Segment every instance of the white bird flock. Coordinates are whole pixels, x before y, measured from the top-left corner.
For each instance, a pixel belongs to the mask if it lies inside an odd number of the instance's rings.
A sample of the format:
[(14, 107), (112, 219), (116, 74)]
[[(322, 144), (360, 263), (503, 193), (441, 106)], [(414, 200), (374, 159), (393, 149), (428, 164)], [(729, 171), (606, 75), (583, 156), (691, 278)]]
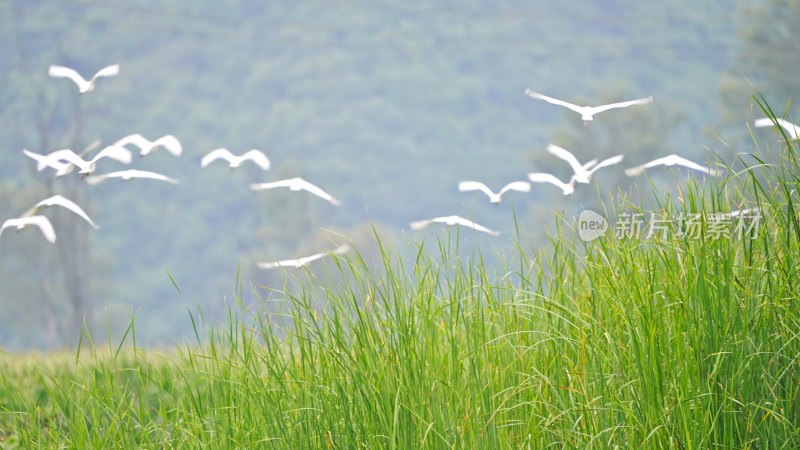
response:
[[(87, 184), (95, 185), (113, 177), (123, 180), (149, 179), (178, 184), (178, 180), (159, 173), (134, 168), (95, 175), (100, 160), (107, 159), (129, 166), (133, 161), (130, 145), (139, 148), (139, 156), (146, 156), (161, 147), (176, 157), (182, 156), (183, 146), (175, 136), (168, 134), (152, 141), (137, 132), (123, 137), (98, 152), (90, 159), (84, 159), (84, 155), (95, 149), (99, 141), (79, 154), (69, 149), (60, 149), (45, 155), (23, 150), (24, 154), (35, 161), (40, 172), (47, 168), (55, 169), (55, 177), (62, 177), (73, 172), (77, 168)], [(493, 205), (499, 205), (504, 194), (510, 191), (527, 193), (531, 191), (531, 183), (547, 183), (558, 187), (565, 196), (573, 196), (577, 184), (587, 184), (599, 169), (619, 164), (625, 157), (621, 154), (609, 157), (599, 162), (597, 157), (581, 165), (577, 156), (570, 151), (550, 143), (546, 149), (548, 153), (568, 163), (572, 173), (566, 182), (554, 174), (539, 172), (528, 173), (529, 181), (512, 181), (495, 193), (480, 181), (460, 181), (458, 191), (482, 191)], [(43, 209), (52, 206), (60, 206), (76, 214), (94, 228), (100, 228), (80, 206), (61, 195), (55, 194), (37, 203), (19, 217), (6, 220), (0, 228), (0, 235), (6, 228), (15, 228), (20, 231), (30, 226), (38, 227), (48, 242), (55, 243), (56, 235), (53, 225), (47, 217), (38, 213)], [(580, 114), (585, 126), (599, 113), (614, 109), (650, 104), (653, 100), (653, 96), (597, 106), (580, 106), (526, 89), (525, 94), (529, 97), (567, 108)], [(253, 149), (241, 155), (235, 155), (225, 148), (216, 148), (202, 157), (200, 164), (203, 168), (220, 159), (226, 161), (231, 169), (238, 168), (247, 160), (266, 172), (271, 168), (270, 160), (261, 150)], [(299, 177), (269, 182), (250, 183), (250, 190), (257, 191), (285, 188), (295, 192), (304, 190), (325, 200), (335, 206), (340, 206), (341, 202), (317, 186)], [(52, 77), (63, 77), (72, 80), (77, 85), (80, 94), (93, 92), (97, 78), (119, 75), (119, 63), (102, 68), (87, 81), (72, 68), (55, 65), (49, 67), (48, 74)], [(673, 154), (624, 170), (628, 176), (636, 176), (653, 167), (678, 165), (710, 175), (718, 175), (721, 171), (700, 165), (677, 155)], [(411, 230), (420, 230), (436, 223), (452, 226), (462, 226), (497, 237), (501, 233), (457, 215), (451, 215), (410, 222)], [(332, 255), (343, 255), (350, 247), (343, 244), (331, 252), (322, 252), (296, 259), (257, 263), (257, 267), (265, 269), (293, 267), (302, 267), (313, 261)], [(799, 139), (800, 127), (782, 119), (763, 118), (755, 121), (755, 127), (782, 126), (792, 139)]]

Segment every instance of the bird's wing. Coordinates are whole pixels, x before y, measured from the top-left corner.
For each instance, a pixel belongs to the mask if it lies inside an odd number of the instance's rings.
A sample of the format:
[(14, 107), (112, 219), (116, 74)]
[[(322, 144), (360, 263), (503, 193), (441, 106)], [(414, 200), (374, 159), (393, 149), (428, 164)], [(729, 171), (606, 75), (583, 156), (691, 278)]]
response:
[(531, 182), (543, 182), (550, 183), (557, 186), (562, 189), (566, 189), (568, 187), (568, 183), (565, 183), (553, 175), (548, 173), (529, 173), (528, 176)]
[(106, 147), (99, 152), (94, 156), (90, 162), (90, 164), (95, 162), (102, 158), (109, 158), (125, 164), (130, 164), (132, 161), (132, 155), (131, 151), (124, 147), (117, 145), (111, 145)]
[(531, 189), (530, 183), (523, 181), (516, 181), (510, 183), (503, 187), (499, 193), (501, 195), (510, 190), (513, 190), (521, 192), (530, 192), (530, 187)]
[(457, 216), (451, 218), (457, 224), (469, 227), (478, 231), (484, 232), (495, 236), (499, 235), (499, 231), (492, 230), (486, 227), (464, 218)]
[(479, 190), (483, 192), (490, 197), (493, 197), (495, 194), (484, 184), (480, 182), (474, 181), (461, 181), (458, 186), (459, 191), (463, 192), (466, 191)]
[(653, 100), (652, 96), (648, 96), (650, 97), (628, 101), (609, 104), (591, 107), (592, 113), (593, 114), (616, 108), (621, 108), (635, 105), (639, 105), (651, 103)]
[(270, 167), (270, 162), (268, 158), (261, 151), (256, 149), (252, 149), (241, 156), (244, 159), (250, 159), (263, 170), (268, 170)]
[(219, 148), (210, 152), (204, 156), (201, 160), (201, 166), (205, 167), (212, 162), (217, 159), (221, 158), (226, 160), (230, 163), (232, 161), (237, 158), (237, 157), (230, 152), (225, 148)]
[(298, 260), (300, 266), (304, 266), (310, 262), (323, 258), (323, 257), (328, 256), (328, 252), (321, 252), (312, 255), (300, 258)]
[(44, 170), (47, 166), (58, 170), (62, 170), (71, 164), (64, 163), (55, 159), (46, 157), (46, 156), (31, 152), (26, 149), (23, 149), (23, 153), (27, 156), (37, 161), (37, 170), (40, 171)]
[(597, 158), (594, 158), (583, 165), (582, 167), (584, 170), (588, 170), (592, 168), (593, 166), (597, 164), (598, 161)]
[(754, 121), (754, 125), (757, 127), (771, 127), (775, 125), (775, 123), (771, 118), (767, 117), (768, 118), (764, 118), (758, 119)]
[(311, 183), (301, 179), (298, 183), (301, 183), (301, 189), (305, 190), (324, 199), (337, 206), (341, 205), (341, 202), (340, 202), (322, 189)]
[(552, 154), (567, 162), (572, 168), (575, 173), (579, 173), (584, 171), (583, 167), (572, 153), (565, 149), (561, 147), (552, 144), (548, 144), (547, 151)]
[(138, 147), (142, 151), (149, 148), (153, 143), (146, 139), (140, 134), (136, 133), (124, 137), (115, 142), (113, 145), (120, 146), (126, 146), (132, 144)]
[(428, 226), (432, 224), (434, 221), (430, 219), (426, 219), (428, 220), (423, 220), (410, 222), (409, 227), (413, 230), (419, 230)]
[(286, 260), (270, 262), (257, 263), (257, 266), (262, 269), (271, 269), (281, 267), (299, 267), (302, 265), (300, 260), (295, 259), (293, 260)]
[(104, 181), (109, 178), (110, 178), (110, 175), (114, 176), (119, 177), (119, 175), (108, 174), (100, 174), (102, 175), (97, 175), (89, 176), (84, 179), (84, 181), (91, 185), (95, 185)]
[(130, 170), (126, 173), (132, 178), (145, 178), (152, 179), (169, 182), (173, 184), (177, 184), (180, 182), (177, 180), (161, 174), (149, 171), (137, 170)]
[(568, 102), (550, 97), (530, 90), (531, 89), (526, 89), (525, 94), (530, 97), (543, 100), (549, 103), (566, 107), (570, 109), (579, 113), (583, 114), (586, 107), (579, 106)]
[(777, 123), (783, 127), (788, 133), (792, 139), (797, 139), (800, 135), (800, 127), (793, 123), (777, 117)]
[(182, 145), (178, 139), (173, 135), (165, 135), (158, 139), (152, 144), (155, 146), (163, 146), (164, 148), (175, 156), (180, 156), (182, 153)]
[(281, 180), (273, 182), (258, 183), (254, 183), (250, 184), (250, 190), (264, 190), (283, 187), (291, 187), (295, 181), (295, 179), (287, 179), (285, 180)]
[(28, 223), (38, 226), (47, 241), (51, 243), (55, 243), (56, 239), (56, 235), (53, 227), (50, 221), (44, 216), (34, 216), (27, 219)]
[(43, 207), (56, 206), (60, 206), (65, 208), (80, 216), (94, 228), (99, 228), (86, 213), (85, 211), (72, 201), (60, 195), (55, 195), (37, 203), (32, 210)]
[(616, 156), (608, 158), (604, 160), (589, 170), (589, 173), (592, 174), (596, 171), (601, 168), (620, 163), (623, 159), (625, 155), (616, 155)]
[(332, 253), (337, 255), (341, 255), (349, 251), (350, 249), (349, 245), (345, 244), (343, 244), (338, 247), (332, 251)]
[(6, 227), (15, 226), (19, 229), (26, 227), (28, 225), (34, 225), (38, 227), (48, 242), (55, 243), (56, 235), (52, 225), (48, 219), (44, 216), (39, 215), (33, 216), (6, 220), (0, 229), (0, 234)]
[(86, 80), (78, 73), (78, 72), (71, 68), (62, 66), (54, 65), (50, 65), (48, 73), (51, 77), (65, 77), (71, 79), (81, 90), (90, 83)]
[(119, 72), (119, 64), (115, 64), (103, 68), (96, 73), (92, 78), (92, 81), (100, 77), (116, 76)]
[(90, 162), (86, 161), (82, 158), (76, 154), (70, 149), (61, 149), (50, 153), (45, 157), (53, 161), (64, 161), (68, 163), (78, 167), (82, 170), (86, 170), (91, 164)]
[[(684, 158), (673, 154), (670, 160), (673, 164), (683, 165), (682, 166), (703, 172), (703, 173), (712, 174), (710, 169), (694, 162)], [(716, 171), (713, 172), (716, 173)]]

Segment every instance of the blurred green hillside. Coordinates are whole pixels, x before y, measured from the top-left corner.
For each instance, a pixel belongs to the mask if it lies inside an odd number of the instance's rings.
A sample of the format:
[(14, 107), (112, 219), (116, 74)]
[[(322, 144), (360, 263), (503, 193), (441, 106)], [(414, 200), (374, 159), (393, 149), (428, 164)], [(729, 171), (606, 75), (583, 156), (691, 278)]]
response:
[[(776, 104), (784, 105), (793, 91), (776, 67), (797, 67), (798, 48), (775, 43), (799, 9), (788, 1), (734, 2), (726, 1), (598, 2), (446, 1), (417, 3), (313, 0), (260, 2), (55, 1), (0, 1), (0, 39), (4, 44), (0, 67), (0, 219), (16, 217), (45, 196), (60, 193), (81, 204), (101, 227), (94, 231), (72, 215), (48, 210), (60, 239), (51, 246), (32, 230), (3, 232), (0, 243), (0, 348), (49, 348), (74, 345), (84, 316), (93, 332), (122, 332), (132, 313), (137, 315), (137, 337), (145, 344), (170, 343), (191, 330), (187, 310), (197, 303), (207, 315), (222, 315), (235, 294), (238, 270), (245, 305), (257, 301), (247, 285), (264, 298), (285, 285), (280, 271), (258, 270), (254, 263), (305, 256), (352, 240), (360, 250), (377, 257), (371, 234), (377, 232), (404, 252), (406, 243), (441, 231), (410, 232), (409, 221), (457, 213), (502, 232), (497, 239), (462, 230), (459, 238), (492, 256), (506, 254), (517, 223), (529, 241), (544, 244), (553, 209), (574, 213), (616, 190), (642, 190), (648, 181), (627, 179), (619, 166), (598, 172), (597, 182), (567, 200), (555, 187), (535, 184), (530, 194), (510, 193), (499, 207), (490, 205), (482, 194), (457, 192), (459, 180), (479, 180), (496, 189), (536, 171), (551, 171), (566, 180), (569, 167), (543, 151), (550, 141), (569, 148), (582, 160), (625, 153), (625, 167), (674, 152), (701, 161), (718, 153), (729, 162), (747, 146), (745, 122), (757, 117), (747, 102), (755, 86)], [(134, 132), (152, 139), (172, 133), (182, 141), (185, 151), (179, 159), (161, 150), (133, 162), (135, 168), (156, 171), (179, 179), (181, 184), (112, 180), (90, 187), (75, 174), (56, 179), (51, 171), (39, 172), (21, 150), (46, 153), (63, 148), (83, 149), (98, 139), (105, 145)], [(599, 104), (653, 95), (652, 105), (603, 113), (586, 128), (577, 114), (524, 96), (526, 87), (573, 102)], [(273, 161), (267, 173), (249, 165), (231, 172), (222, 162), (201, 170), (199, 158), (218, 146), (239, 153), (258, 147)], [(338, 208), (305, 193), (249, 191), (249, 183), (300, 176), (327, 190), (344, 203)], [(47, 76), (49, 64), (70, 65), (86, 76), (113, 62), (122, 65), (118, 77), (100, 79), (94, 92), (79, 96), (72, 82)], [(668, 185), (674, 174), (666, 170), (651, 177)], [(104, 160), (98, 172), (123, 169)]]

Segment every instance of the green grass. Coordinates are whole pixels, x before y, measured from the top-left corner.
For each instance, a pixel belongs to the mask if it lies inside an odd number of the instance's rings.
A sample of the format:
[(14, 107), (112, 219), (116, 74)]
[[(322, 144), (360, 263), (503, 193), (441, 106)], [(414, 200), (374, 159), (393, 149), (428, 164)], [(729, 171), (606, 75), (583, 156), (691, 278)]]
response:
[[(81, 351), (72, 355), (0, 355), (0, 444), (7, 447), (107, 447), (446, 448), (795, 448), (800, 446), (800, 273), (800, 230), (798, 226), (796, 142), (786, 140), (781, 158), (769, 163), (744, 155), (726, 178), (701, 185), (692, 179), (681, 186), (677, 196), (663, 196), (649, 208), (628, 203), (621, 194), (607, 202), (612, 223), (621, 211), (659, 212), (674, 217), (705, 212), (698, 239), (670, 235), (653, 238), (615, 239), (613, 230), (604, 238), (586, 244), (576, 238), (574, 219), (556, 216), (558, 226), (550, 247), (534, 252), (521, 246), (508, 267), (490, 268), (477, 251), (461, 249), (453, 237), (418, 244), (414, 257), (403, 260), (382, 249), (382, 267), (376, 271), (355, 251), (345, 258), (329, 259), (323, 280), (301, 271), (296, 280), (304, 288), (285, 298), (281, 314), (233, 307), (224, 325), (206, 326), (200, 311), (192, 313), (198, 340), (163, 353), (136, 347), (133, 320), (121, 344), (104, 343), (102, 353), (88, 336)], [(742, 206), (761, 209), (759, 233), (714, 237), (712, 215)]]

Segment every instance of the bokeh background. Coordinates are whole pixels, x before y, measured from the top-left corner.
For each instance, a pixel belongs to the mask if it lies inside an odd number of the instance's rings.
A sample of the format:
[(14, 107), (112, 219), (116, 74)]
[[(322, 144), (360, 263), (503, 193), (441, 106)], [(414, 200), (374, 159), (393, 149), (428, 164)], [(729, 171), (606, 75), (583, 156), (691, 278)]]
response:
[[(135, 314), (138, 345), (166, 345), (193, 333), (188, 311), (200, 309), (206, 318), (220, 318), (234, 301), (253, 308), (265, 307), (288, 286), (285, 270), (257, 270), (256, 262), (300, 257), (350, 242), (370, 261), (378, 257), (377, 235), (385, 246), (402, 255), (418, 242), (447, 236), (439, 226), (418, 233), (407, 229), (410, 221), (457, 213), (502, 232), (497, 238), (462, 229), (457, 238), (495, 259), (520, 257), (515, 242), (531, 250), (547, 244), (547, 228), (554, 223), (553, 212), (573, 214), (616, 192), (642, 192), (661, 182), (667, 189), (679, 171), (652, 171), (650, 180), (625, 178), (622, 169), (672, 152), (701, 162), (718, 157), (731, 162), (754, 145), (747, 124), (764, 115), (750, 97), (758, 92), (789, 119), (800, 66), (800, 3), (787, 0), (691, 0), (566, 2), (477, 0), (402, 2), (393, 0), (157, 1), (0, 0), (0, 219), (15, 217), (43, 198), (59, 193), (81, 204), (101, 227), (96, 231), (68, 212), (49, 211), (59, 239), (51, 246), (34, 230), (0, 235), (0, 347), (13, 350), (68, 348), (76, 345), (83, 322), (93, 334), (119, 336)], [(160, 172), (181, 180), (179, 185), (149, 181), (110, 181), (90, 187), (75, 174), (55, 179), (52, 171), (39, 172), (21, 150), (47, 153), (62, 148), (83, 149), (98, 139), (105, 146), (133, 132), (153, 139), (171, 133), (182, 141), (185, 153), (177, 158), (162, 150), (133, 162), (133, 167)], [(600, 171), (594, 182), (567, 199), (552, 185), (534, 185), (531, 194), (510, 193), (495, 207), (480, 192), (458, 193), (459, 180), (480, 180), (496, 190), (535, 171), (550, 171), (566, 180), (570, 168), (544, 151), (549, 142), (568, 148), (582, 160), (625, 153), (623, 165)], [(524, 96), (526, 88), (574, 102), (594, 105), (653, 95), (653, 104), (602, 113), (588, 127), (571, 111)], [(248, 165), (233, 171), (221, 162), (201, 170), (200, 157), (219, 146), (238, 154), (258, 147), (273, 161), (269, 172)], [(312, 195), (285, 191), (251, 192), (249, 183), (300, 176), (326, 189), (344, 203), (338, 208)], [(118, 77), (100, 79), (94, 92), (81, 96), (72, 82), (47, 76), (49, 64), (71, 66), (86, 76), (114, 62), (122, 65)], [(757, 129), (755, 135), (773, 141), (773, 130)], [(104, 160), (98, 172), (124, 169)], [(313, 272), (327, 267), (319, 261), (308, 268)]]

